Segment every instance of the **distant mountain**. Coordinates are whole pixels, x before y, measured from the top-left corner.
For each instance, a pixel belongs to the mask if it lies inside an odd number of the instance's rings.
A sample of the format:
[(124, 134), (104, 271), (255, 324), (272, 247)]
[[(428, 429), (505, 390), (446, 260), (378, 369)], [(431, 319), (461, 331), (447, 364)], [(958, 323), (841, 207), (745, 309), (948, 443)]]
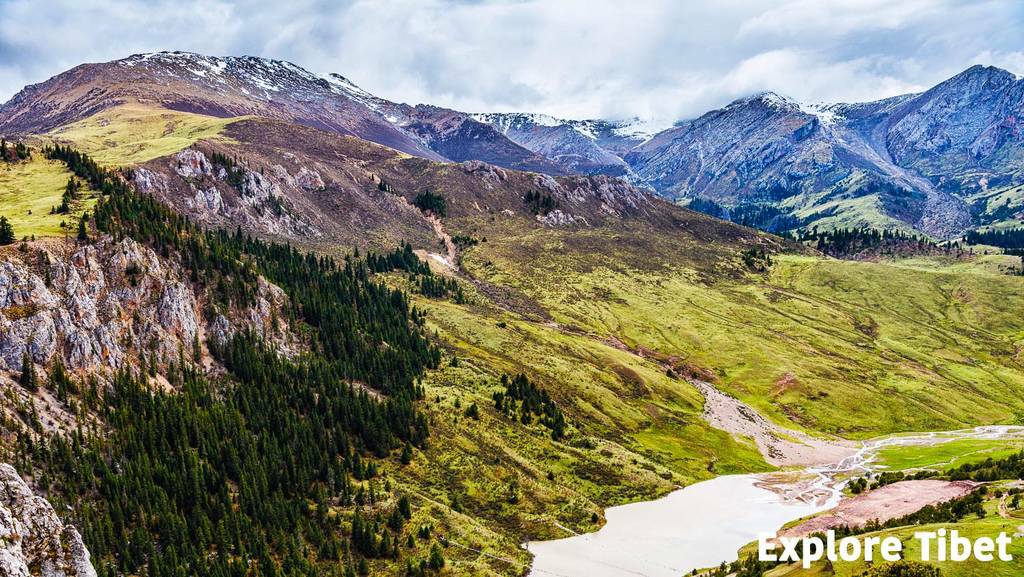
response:
[(289, 62), (253, 57), (213, 57), (184, 52), (164, 52), (134, 56), (109, 63), (81, 65), (42, 83), (25, 88), (0, 109), (0, 133), (41, 133), (86, 117), (129, 100), (155, 103), (164, 108), (223, 117), (250, 115), (293, 122), (371, 141), (409, 154), (433, 160), (483, 160), (504, 167), (560, 174), (568, 172), (545, 158), (510, 141), (487, 124), (478, 122), (464, 114), (428, 106), (410, 107), (373, 96), (339, 74), (317, 75)]
[(0, 108), (0, 134), (45, 132), (127, 101), (137, 101), (170, 109), (223, 117), (247, 115), (276, 119), (353, 136), (426, 159), (459, 162), (477, 160), (501, 167), (557, 175), (613, 175), (710, 214), (772, 231), (814, 227), (870, 227), (920, 230), (938, 238), (954, 238), (970, 228), (1024, 219), (1024, 192), (1014, 187), (1024, 182), (1024, 81), (1003, 69), (975, 66), (923, 93), (858, 104), (804, 104), (771, 92), (756, 94), (667, 128), (639, 120), (569, 120), (528, 113), (468, 113), (422, 104), (399, 104), (370, 94), (338, 74), (320, 76), (287, 62), (250, 57), (211, 57), (181, 52), (160, 52), (102, 64), (86, 64), (25, 89)]
[(752, 218), (752, 224), (778, 230), (814, 224), (895, 226), (906, 225), (941, 238), (956, 236), (972, 226), (986, 224), (984, 207), (972, 203), (971, 195), (983, 189), (1020, 183), (1024, 179), (1022, 129), (1024, 125), (1024, 82), (1003, 69), (975, 66), (923, 93), (862, 104), (805, 105), (770, 92), (746, 98), (665, 131), (626, 154), (625, 159), (642, 180), (673, 200), (697, 200), (700, 207), (717, 206), (727, 215), (738, 212)]
[(470, 160), (479, 160), (502, 167), (558, 175), (583, 173), (546, 156), (542, 151), (529, 149), (510, 139), (489, 124), (477, 120), (470, 115), (452, 110), (423, 104), (414, 106), (392, 105), (388, 109), (397, 126), (413, 135), (430, 148), (447, 159), (458, 162)]
[(155, 103), (164, 108), (223, 117), (250, 115), (281, 119), (371, 140), (410, 154), (436, 159), (443, 158), (390, 122), (378, 110), (380, 106), (342, 77), (334, 76), (320, 77), (291, 63), (252, 57), (212, 57), (180, 52), (163, 52), (134, 56), (109, 63), (81, 65), (42, 83), (25, 88), (0, 109), (0, 132), (43, 132), (74, 121), (129, 100)]
[(526, 148), (536, 152), (572, 171), (587, 174), (603, 174), (626, 177), (636, 181), (636, 176), (628, 164), (622, 157), (628, 151), (650, 139), (656, 131), (646, 123), (638, 119), (623, 121), (591, 120), (566, 120), (540, 114), (516, 113), (485, 113), (472, 115), (475, 119), (493, 126), (510, 139)]

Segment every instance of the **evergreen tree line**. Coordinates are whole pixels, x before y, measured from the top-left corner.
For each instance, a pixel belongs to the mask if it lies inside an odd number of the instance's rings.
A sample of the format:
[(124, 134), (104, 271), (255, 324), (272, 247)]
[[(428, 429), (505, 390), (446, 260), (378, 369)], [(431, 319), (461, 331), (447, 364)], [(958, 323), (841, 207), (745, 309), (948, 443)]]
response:
[(47, 159), (63, 161), (73, 174), (85, 181), (92, 189), (104, 195), (108, 195), (117, 192), (125, 192), (129, 190), (128, 184), (118, 177), (117, 172), (100, 167), (94, 160), (87, 155), (70, 147), (58, 144), (51, 146), (43, 147), (43, 154)]
[(566, 422), (562, 412), (546, 391), (535, 384), (524, 374), (519, 374), (511, 378), (507, 375), (501, 375), (501, 383), (505, 388), (504, 392), (499, 391), (493, 394), (493, 400), (498, 411), (511, 418), (518, 418), (521, 423), (525, 425), (532, 423), (535, 417), (539, 417), (541, 424), (550, 429), (552, 438), (557, 441), (564, 437)]
[(760, 273), (768, 272), (771, 268), (773, 261), (769, 252), (762, 247), (755, 247), (742, 251), (741, 257), (745, 265), (750, 269)]
[(868, 490), (874, 490), (890, 484), (907, 480), (921, 480), (935, 477), (939, 475), (938, 471), (926, 470), (922, 470), (915, 473), (911, 474), (900, 471), (884, 471), (872, 477), (861, 477), (850, 480), (849, 487), (853, 494), (859, 494)]
[(69, 214), (72, 210), (72, 204), (78, 200), (81, 187), (80, 182), (73, 176), (69, 178), (62, 196), (62, 201), (60, 205), (51, 208), (51, 214)]
[(11, 163), (29, 159), (32, 155), (29, 149), (23, 142), (17, 142), (9, 146), (6, 139), (0, 139), (0, 161)]
[(811, 229), (795, 231), (786, 236), (792, 239), (812, 246), (824, 254), (839, 258), (868, 253), (881, 255), (926, 252), (930, 253), (941, 252), (947, 254), (962, 254), (962, 248), (958, 242), (940, 247), (928, 238), (902, 231), (884, 230), (864, 227), (858, 228), (845, 228), (821, 230), (816, 226)]
[(0, 216), (0, 246), (13, 244), (16, 240), (15, 232), (12, 224), (6, 216)]
[[(211, 382), (182, 358), (165, 373), (175, 392), (155, 391), (144, 372), (121, 371), (96, 408), (109, 429), (106, 436), (54, 435), (44, 443), (33, 443), (28, 434), (19, 434), (16, 451), (31, 455), (44, 474), (34, 471), (47, 494), (64, 496), (62, 505), (71, 505), (100, 576), (141, 575), (148, 577), (313, 576), (335, 566), (352, 575), (364, 559), (402, 554), (392, 545), (411, 535), (402, 522), (382, 523), (390, 508), (375, 508), (366, 527), (349, 526), (328, 513), (332, 507), (361, 507), (378, 499), (376, 468), (365, 448), (381, 444), (394, 408), (375, 401), (364, 392), (320, 373), (318, 367), (283, 360), (250, 336), (238, 336), (220, 353), (226, 355), (237, 380), (230, 383)], [(401, 500), (390, 510), (405, 518), (412, 512)], [(246, 374), (234, 373), (242, 361), (249, 363)]]
[(546, 215), (556, 208), (558, 204), (556, 200), (552, 195), (538, 191), (529, 190), (524, 197), (524, 201), (530, 210), (532, 214)]
[(228, 183), (240, 192), (243, 192), (245, 171), (236, 160), (216, 151), (211, 154), (211, 161), (213, 165), (224, 168), (226, 174), (225, 179)]
[(463, 290), (455, 279), (440, 275), (434, 275), (428, 264), (420, 259), (414, 252), (412, 246), (403, 241), (398, 248), (390, 253), (380, 255), (372, 254), (367, 255), (366, 262), (371, 272), (408, 271), (410, 284), (418, 293), (431, 298), (451, 298), (454, 302), (461, 304), (465, 302)]
[[(98, 190), (110, 190), (95, 206), (95, 228), (117, 239), (129, 237), (179, 261), (195, 283), (207, 288), (216, 307), (244, 307), (255, 302), (260, 274), (287, 291), (289, 320), (307, 327), (310, 352), (294, 360), (284, 359), (253, 334), (239, 333), (223, 344), (210, 343), (210, 351), (227, 367), (229, 378), (212, 381), (193, 368), (183, 353), (167, 367), (166, 376), (176, 392), (167, 393), (148, 384), (157, 361), (118, 374), (101, 401), (90, 397), (108, 429), (102, 438), (77, 432), (68, 437), (53, 436), (40, 443), (24, 431), (18, 435), (18, 454), (30, 455), (43, 472), (44, 489), (67, 499), (103, 576), (136, 574), (148, 577), (209, 576), (291, 576), (320, 574), (322, 560), (351, 574), (366, 566), (366, 557), (396, 555), (401, 529), (375, 519), (369, 523), (376, 543), (371, 549), (365, 526), (357, 536), (327, 510), (333, 506), (358, 506), (375, 499), (376, 467), (373, 461), (426, 443), (428, 423), (415, 402), (424, 395), (418, 381), (424, 370), (438, 365), (441, 353), (422, 334), (423, 314), (410, 305), (405, 294), (371, 278), (373, 272), (407, 269), (413, 276), (430, 274), (406, 245), (386, 255), (350, 256), (341, 261), (303, 253), (286, 244), (265, 242), (236, 231), (206, 230), (147, 195), (137, 194), (116, 172), (100, 169), (86, 154), (56, 146), (46, 151)], [(54, 368), (52, 386), (69, 394), (77, 389), (62, 369)], [(381, 401), (351, 383), (358, 381), (387, 394)], [(421, 572), (438, 563), (432, 558), (409, 566)], [(34, 378), (34, 366), (29, 362), (25, 378)]]
[(429, 212), (441, 217), (446, 216), (446, 202), (443, 196), (433, 193), (429, 190), (424, 190), (414, 198), (413, 204), (423, 212)]
[(801, 223), (800, 219), (787, 215), (780, 209), (770, 204), (762, 202), (755, 202), (745, 203), (729, 208), (712, 200), (697, 197), (691, 200), (687, 207), (692, 210), (749, 227), (775, 233), (797, 227)]
[(982, 232), (976, 231), (968, 231), (965, 237), (967, 244), (981, 244), (999, 247), (1006, 249), (1024, 249), (1024, 228), (1008, 228), (1010, 229), (992, 230)]
[(969, 480), (981, 482), (987, 482), (1006, 479), (1024, 479), (1024, 450), (1000, 459), (994, 459), (990, 457), (981, 462), (964, 464), (951, 470), (947, 474), (951, 480)]

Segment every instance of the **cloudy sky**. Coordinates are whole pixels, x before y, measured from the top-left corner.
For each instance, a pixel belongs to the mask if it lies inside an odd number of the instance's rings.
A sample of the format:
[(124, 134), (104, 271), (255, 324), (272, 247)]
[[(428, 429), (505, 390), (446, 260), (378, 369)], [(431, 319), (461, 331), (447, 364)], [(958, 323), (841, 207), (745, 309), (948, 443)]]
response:
[(316, 72), (339, 72), (371, 92), (393, 100), (412, 103), (427, 102), (466, 111), (537, 111), (565, 117), (651, 117), (663, 120), (689, 117), (755, 91), (772, 90), (806, 101), (863, 101), (922, 89), (977, 63), (991, 64), (1024, 74), (1024, 3), (1014, 0), (963, 2), (948, 0), (718, 0), (714, 2), (666, 0), (523, 0), (519, 1), (405, 0), (252, 2), (207, 0), (93, 1), (0, 0), (0, 101), (5, 101), (24, 85), (41, 81), (79, 63), (112, 60), (138, 52), (184, 50), (216, 55), (256, 55), (289, 60)]

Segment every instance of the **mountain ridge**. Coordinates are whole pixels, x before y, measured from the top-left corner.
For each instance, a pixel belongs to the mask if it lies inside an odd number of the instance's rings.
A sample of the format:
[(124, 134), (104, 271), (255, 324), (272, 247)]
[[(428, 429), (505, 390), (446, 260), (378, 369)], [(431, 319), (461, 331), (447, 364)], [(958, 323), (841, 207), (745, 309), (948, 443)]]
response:
[(131, 100), (149, 101), (164, 108), (219, 117), (256, 116), (279, 119), (368, 140), (411, 155), (437, 161), (482, 161), (499, 167), (555, 175), (580, 174), (619, 177), (680, 203), (689, 203), (712, 214), (776, 232), (805, 228), (863, 227), (914, 230), (941, 239), (956, 238), (968, 230), (1024, 217), (1024, 197), (1000, 195), (998, 206), (987, 192), (1023, 183), (1024, 81), (1007, 70), (977, 64), (926, 91), (862, 103), (805, 103), (765, 90), (665, 128), (643, 120), (569, 120), (536, 113), (467, 113), (427, 104), (401, 104), (373, 95), (340, 74), (315, 74), (289, 62), (255, 57), (214, 57), (182, 52), (156, 52), (105, 63), (81, 65), (51, 79), (25, 88), (0, 108), (0, 131), (8, 133), (44, 132)]

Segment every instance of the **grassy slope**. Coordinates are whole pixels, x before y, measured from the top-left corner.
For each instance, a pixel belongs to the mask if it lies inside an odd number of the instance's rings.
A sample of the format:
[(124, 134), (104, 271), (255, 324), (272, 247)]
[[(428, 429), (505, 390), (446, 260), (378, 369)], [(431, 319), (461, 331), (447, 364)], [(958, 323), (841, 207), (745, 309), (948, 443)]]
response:
[[(80, 198), (71, 214), (51, 214), (51, 209), (61, 204), (62, 196), (71, 173), (62, 163), (45, 159), (38, 150), (34, 150), (30, 160), (12, 164), (0, 163), (0, 215), (6, 216), (11, 222), (17, 238), (30, 237), (63, 236), (66, 231), (59, 226), (63, 222), (70, 227), (74, 226), (82, 212), (90, 210), (95, 201), (93, 193), (86, 188), (80, 194)], [(67, 232), (74, 234), (74, 228), (69, 228)]]
[[(754, 447), (707, 426), (700, 417), (701, 401), (695, 390), (684, 382), (668, 378), (658, 365), (590, 336), (571, 333), (497, 309), (471, 289), (472, 306), (417, 298), (417, 305), (428, 312), (428, 328), (436, 332), (459, 362), (457, 367), (448, 364), (425, 380), (432, 431), (430, 448), (410, 466), (390, 471), (399, 490), (414, 494), (413, 504), (451, 539), (470, 548), (451, 547), (445, 552), (457, 573), (516, 574), (530, 561), (518, 545), (522, 539), (555, 538), (599, 528), (604, 507), (662, 495), (675, 487), (723, 473), (764, 470), (768, 468)], [(501, 389), (498, 375), (523, 371), (553, 394), (571, 422), (565, 441), (553, 442), (547, 430), (537, 424), (524, 426), (496, 412), (490, 394)], [(480, 409), (479, 421), (465, 416), (464, 410), (474, 402)], [(509, 492), (514, 485), (518, 503), (510, 503)], [(452, 511), (453, 498), (459, 502), (463, 512)]]
[[(112, 166), (132, 165), (177, 152), (202, 139), (218, 138), (225, 126), (240, 119), (225, 119), (154, 108), (134, 102), (105, 110), (91, 117), (59, 129), (48, 135), (58, 141), (69, 142), (93, 156), (100, 163)], [(60, 236), (66, 232), (59, 227), (62, 221), (73, 227), (78, 217), (96, 202), (87, 189), (71, 215), (50, 215), (51, 208), (60, 204), (64, 188), (71, 174), (62, 163), (46, 160), (36, 148), (30, 161), (10, 165), (0, 163), (0, 213), (12, 222), (17, 236)]]
[(128, 103), (123, 105), (104, 110), (86, 119), (55, 130), (49, 134), (56, 140), (72, 142), (78, 148), (87, 152), (100, 163), (112, 166), (138, 164), (179, 151), (202, 139), (223, 138), (218, 136), (227, 125), (243, 118), (220, 118), (185, 112), (173, 111), (135, 103)]
[(983, 190), (975, 193), (966, 199), (970, 204), (984, 207), (979, 218), (987, 224), (984, 228), (1008, 228), (1021, 226), (1021, 221), (1004, 216), (1001, 220), (997, 218), (997, 211), (1005, 212), (1008, 207), (1011, 212), (1018, 212), (1024, 209), (1024, 185), (1016, 185)]
[(957, 440), (931, 446), (892, 446), (882, 450), (878, 455), (877, 463), (892, 470), (923, 469), (944, 470), (968, 463), (980, 461), (988, 458), (999, 459), (1020, 451), (1024, 447), (1023, 443), (1004, 440), (979, 440)]
[[(472, 307), (424, 300), (431, 328), (481, 376), (427, 384), (432, 395), (459, 397), (463, 407), (474, 400), (485, 409), (484, 425), (452, 417), (453, 403), (441, 412), (457, 427), (442, 429), (429, 456), (435, 472), (413, 476), (409, 482), (441, 494), (464, 492), (488, 495), (473, 516), (504, 533), (557, 537), (556, 522), (578, 531), (587, 529), (586, 510), (658, 493), (665, 488), (639, 481), (643, 468), (631, 468), (631, 452), (650, 460), (656, 471), (671, 469), (674, 480), (687, 482), (710, 474), (764, 469), (752, 448), (708, 429), (699, 418), (700, 399), (688, 385), (665, 376), (659, 366), (614, 344), (613, 336), (629, 345), (682, 356), (694, 365), (716, 369), (720, 383), (781, 420), (792, 416), (809, 428), (869, 436), (897, 430), (958, 428), (965, 423), (1014, 420), (1020, 376), (1011, 344), (1021, 339), (1014, 316), (1019, 300), (1019, 280), (988, 273), (983, 266), (949, 274), (937, 263), (854, 263), (794, 256), (780, 257), (771, 274), (752, 283), (723, 269), (713, 282), (707, 279), (708, 262), (685, 247), (692, 269), (664, 268), (646, 261), (640, 271), (622, 265), (636, 255), (627, 236), (601, 231), (582, 231), (570, 237), (548, 229), (507, 235), (484, 229), (489, 240), (467, 251), (462, 262), (476, 277), (511, 288), (500, 310), (476, 294)], [(541, 433), (524, 438), (515, 426), (493, 427), (489, 398), (496, 372), (524, 370), (549, 389), (574, 421), (586, 427), (580, 434), (614, 441), (606, 450), (590, 451), (593, 463), (580, 467), (587, 454), (546, 440)], [(532, 479), (514, 516), (500, 505), (503, 479), (484, 456), (495, 452), (520, 464), (519, 475)], [(951, 459), (958, 462), (1002, 453), (1003, 448), (958, 443), (918, 455), (929, 464)], [(491, 488), (481, 493), (458, 473), (472, 469)], [(654, 255), (679, 254), (655, 243), (644, 247)], [(888, 459), (912, 459), (914, 455), (891, 453)], [(776, 374), (794, 374), (780, 386)], [(556, 473), (554, 483), (544, 480), (546, 470)], [(579, 252), (588, 243), (603, 250)], [(998, 404), (984, 400), (989, 395), (1003, 400)], [(592, 466), (605, 471), (595, 479)], [(563, 490), (577, 498), (558, 498)]]
[[(810, 429), (864, 437), (895, 431), (949, 429), (971, 423), (1012, 422), (1023, 407), (1024, 383), (1018, 350), (1024, 337), (1018, 312), (1024, 302), (1023, 279), (980, 273), (950, 273), (882, 263), (862, 263), (793, 256), (778, 258), (769, 275), (745, 278), (711, 272), (689, 246), (680, 251), (692, 261), (653, 268), (635, 253), (631, 261), (609, 254), (606, 262), (581, 263), (557, 233), (536, 233), (529, 237), (488, 236), (493, 240), (470, 251), (463, 262), (474, 275), (495, 283), (511, 285), (542, 305), (558, 323), (617, 338), (629, 345), (681, 356), (689, 363), (714, 370), (721, 386), (779, 420), (789, 418)], [(628, 252), (628, 237), (611, 244), (619, 253)], [(632, 269), (623, 263), (639, 263), (645, 270)]]

